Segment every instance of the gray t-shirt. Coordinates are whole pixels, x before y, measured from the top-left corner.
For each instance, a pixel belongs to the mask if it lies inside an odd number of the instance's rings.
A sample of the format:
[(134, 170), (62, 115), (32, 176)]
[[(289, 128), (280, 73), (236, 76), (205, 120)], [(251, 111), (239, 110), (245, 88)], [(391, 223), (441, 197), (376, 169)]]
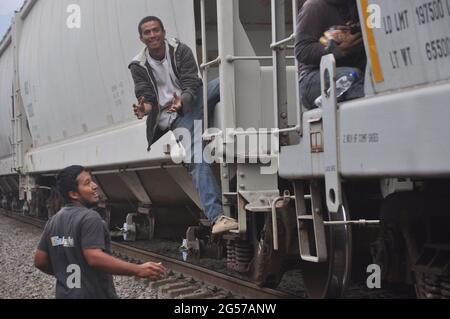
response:
[(88, 265), (83, 253), (83, 249), (101, 249), (106, 253), (111, 254), (111, 241), (108, 228), (98, 213), (83, 206), (73, 205), (68, 205), (61, 209), (46, 225), (40, 242), (38, 248), (43, 251), (48, 253), (56, 280), (56, 299), (102, 299), (117, 298), (112, 275), (96, 270)]

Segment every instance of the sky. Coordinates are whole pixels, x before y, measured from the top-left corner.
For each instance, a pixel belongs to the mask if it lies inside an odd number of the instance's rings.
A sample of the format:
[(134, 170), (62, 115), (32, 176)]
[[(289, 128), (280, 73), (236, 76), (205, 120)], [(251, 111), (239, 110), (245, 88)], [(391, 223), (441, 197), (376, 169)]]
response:
[(11, 22), (11, 18), (13, 17), (14, 11), (20, 9), (24, 1), (25, 0), (0, 0), (0, 40), (2, 39), (5, 33), (9, 27)]

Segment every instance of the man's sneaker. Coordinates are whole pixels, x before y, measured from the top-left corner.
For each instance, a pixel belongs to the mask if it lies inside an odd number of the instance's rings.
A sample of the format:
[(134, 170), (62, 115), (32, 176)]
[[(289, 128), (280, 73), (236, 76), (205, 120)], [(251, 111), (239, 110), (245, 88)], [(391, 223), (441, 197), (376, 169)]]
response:
[(239, 225), (235, 219), (222, 215), (217, 220), (212, 229), (212, 234), (217, 234), (225, 232), (230, 230), (237, 229)]

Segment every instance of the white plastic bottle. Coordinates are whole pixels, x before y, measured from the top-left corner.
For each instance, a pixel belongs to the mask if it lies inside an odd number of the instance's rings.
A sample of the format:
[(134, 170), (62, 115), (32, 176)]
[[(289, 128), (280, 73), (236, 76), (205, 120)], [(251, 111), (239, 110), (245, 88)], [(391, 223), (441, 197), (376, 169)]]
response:
[[(353, 83), (357, 80), (358, 76), (358, 74), (354, 71), (349, 74), (343, 76), (336, 81), (336, 98), (339, 99), (343, 94), (349, 90)], [(315, 105), (319, 107), (323, 106), (322, 105), (322, 96), (320, 95), (315, 101)], [(328, 93), (331, 93), (331, 87), (328, 91)]]

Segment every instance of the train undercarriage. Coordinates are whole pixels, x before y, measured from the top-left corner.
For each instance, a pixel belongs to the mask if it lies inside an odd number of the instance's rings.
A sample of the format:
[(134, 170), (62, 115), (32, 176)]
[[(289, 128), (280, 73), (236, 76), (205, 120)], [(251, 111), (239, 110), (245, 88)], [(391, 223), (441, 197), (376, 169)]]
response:
[[(181, 208), (176, 214), (193, 214), (190, 219), (181, 219), (176, 223), (171, 223), (163, 217), (167, 210), (151, 207), (146, 213), (138, 210), (129, 214), (137, 204), (104, 202), (98, 210), (110, 227), (112, 237), (120, 241), (130, 242), (166, 238), (180, 243), (180, 259), (189, 262), (205, 258), (224, 260), (229, 271), (262, 287), (276, 288), (286, 271), (300, 269), (305, 289), (310, 298), (337, 298), (343, 295), (351, 281), (365, 282), (371, 273), (367, 271), (370, 265), (378, 265), (381, 270), (381, 287), (390, 289), (415, 290), (418, 298), (448, 298), (450, 273), (450, 236), (447, 230), (450, 225), (450, 216), (446, 204), (450, 191), (450, 180), (408, 180), (410, 190), (404, 190), (405, 179), (400, 179), (403, 190), (390, 193), (386, 186), (386, 180), (362, 180), (344, 182), (345, 203), (339, 213), (329, 213), (323, 198), (324, 180), (303, 181), (306, 210), (312, 210), (312, 194), (321, 204), (315, 203), (316, 211), (320, 210), (324, 222), (359, 220), (359, 224), (324, 225), (327, 255), (326, 261), (317, 263), (301, 260), (299, 246), (299, 229), (305, 229), (309, 236), (310, 254), (317, 255), (314, 227), (305, 223), (297, 229), (295, 196), (288, 196), (287, 193), (295, 193), (294, 186), (287, 190), (284, 200), (277, 205), (277, 219), (278, 249), (274, 249), (272, 215), (251, 212), (247, 215), (248, 231), (244, 236), (236, 232), (218, 236), (211, 235), (211, 224), (205, 219), (196, 220), (193, 208)], [(51, 178), (44, 178), (46, 184), (37, 186), (30, 201), (21, 201), (5, 193), (1, 197), (1, 204), (3, 209), (41, 219), (49, 218), (58, 211), (62, 203), (52, 188)], [(361, 221), (380, 220), (380, 224), (365, 224)], [(399, 179), (390, 179), (394, 183)]]

